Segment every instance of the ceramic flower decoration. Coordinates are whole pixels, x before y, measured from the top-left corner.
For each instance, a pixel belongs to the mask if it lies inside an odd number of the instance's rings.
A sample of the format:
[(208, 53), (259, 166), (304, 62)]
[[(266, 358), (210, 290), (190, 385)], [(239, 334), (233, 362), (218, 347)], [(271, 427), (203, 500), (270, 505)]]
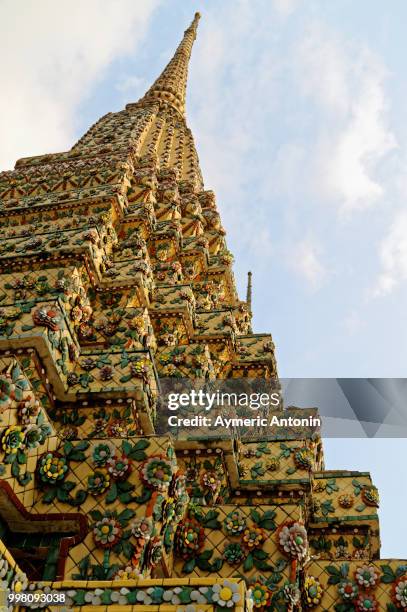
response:
[(53, 485), (60, 481), (64, 480), (65, 477), (68, 470), (68, 465), (66, 459), (56, 452), (50, 452), (40, 457), (37, 469), (40, 480), (44, 483)]
[(151, 488), (160, 491), (166, 491), (170, 485), (173, 471), (171, 462), (165, 456), (151, 456), (142, 465), (140, 469), (140, 476), (146, 485)]
[(246, 526), (246, 520), (242, 513), (238, 510), (234, 510), (227, 515), (223, 523), (223, 527), (226, 533), (231, 535), (235, 535), (240, 533), (245, 530)]
[(103, 443), (96, 444), (91, 451), (92, 460), (95, 465), (99, 467), (104, 467), (109, 459), (115, 456), (116, 451), (116, 447), (112, 443), (108, 442), (101, 442)]
[(307, 576), (304, 583), (304, 604), (307, 608), (311, 608), (317, 606), (321, 601), (323, 593), (322, 587), (318, 579), (312, 576)]
[(271, 593), (269, 589), (263, 584), (259, 582), (257, 582), (251, 586), (249, 592), (251, 598), (253, 602), (253, 607), (256, 609), (263, 609), (267, 606), (269, 602), (271, 597)]
[(396, 581), (393, 585), (392, 599), (397, 607), (403, 610), (407, 610), (407, 575), (404, 575), (399, 578)]
[(175, 541), (178, 554), (184, 559), (188, 559), (192, 558), (201, 551), (204, 545), (205, 538), (205, 534), (204, 530), (198, 522), (194, 519), (185, 519), (178, 524)]
[(355, 576), (355, 580), (357, 584), (361, 587), (365, 589), (371, 588), (375, 586), (378, 580), (378, 572), (373, 565), (364, 565), (356, 569)]
[(299, 561), (302, 561), (306, 558), (308, 550), (308, 542), (306, 529), (303, 524), (296, 522), (292, 522), (283, 525), (279, 530), (278, 535), (278, 539), (279, 545), (283, 552), (290, 557)]
[(94, 525), (93, 530), (93, 537), (96, 545), (101, 548), (110, 549), (119, 541), (122, 534), (122, 528), (119, 522), (113, 518), (104, 517)]
[(212, 599), (219, 607), (224, 608), (232, 608), (240, 601), (241, 597), (239, 592), (239, 588), (237, 584), (233, 582), (228, 580), (224, 580), (222, 584), (216, 584), (212, 587), (213, 591)]

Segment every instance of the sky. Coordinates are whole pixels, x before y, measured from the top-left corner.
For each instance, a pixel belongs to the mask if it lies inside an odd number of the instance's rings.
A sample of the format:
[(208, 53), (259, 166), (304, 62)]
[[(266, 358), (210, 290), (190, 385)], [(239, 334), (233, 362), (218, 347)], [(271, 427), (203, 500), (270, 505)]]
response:
[[(223, 0), (91, 0), (76, 2), (41, 0), (0, 0), (0, 46), (2, 53), (2, 93), (0, 100), (0, 169), (11, 169), (18, 157), (66, 150), (102, 115), (140, 97), (167, 63), (197, 9), (202, 15), (191, 60), (187, 104), (188, 123), (194, 133), (206, 188), (215, 190), (230, 250), (235, 254), (235, 278), (243, 299), (248, 269), (253, 272), (254, 332), (271, 332), (276, 343), (279, 374), (284, 377), (405, 377), (407, 359), (407, 328), (405, 324), (407, 288), (407, 79), (405, 70), (407, 3), (403, 0), (385, 3), (380, 0)], [(370, 470), (381, 492), (382, 556), (407, 558), (407, 537), (402, 530), (407, 497), (400, 472), (405, 459), (405, 440), (328, 440), (325, 444), (327, 468)]]

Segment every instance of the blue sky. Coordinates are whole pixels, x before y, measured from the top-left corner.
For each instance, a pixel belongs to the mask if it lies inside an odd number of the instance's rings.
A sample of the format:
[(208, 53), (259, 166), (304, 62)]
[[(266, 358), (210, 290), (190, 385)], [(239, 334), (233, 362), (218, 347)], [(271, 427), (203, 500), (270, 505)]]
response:
[[(17, 157), (67, 149), (101, 114), (119, 109), (142, 95), (169, 59), (196, 9), (203, 13), (191, 61), (187, 106), (188, 122), (194, 133), (206, 186), (214, 190), (235, 260), (235, 274), (240, 293), (244, 296), (247, 270), (253, 270), (255, 331), (273, 333), (281, 377), (303, 377), (405, 377), (407, 357), (406, 297), (407, 291), (407, 79), (405, 75), (407, 4), (402, 0), (387, 3), (377, 0), (264, 0), (149, 1), (139, 0), (93, 0), (77, 3), (26, 0), (24, 5), (2, 0), (0, 32), (4, 61), (2, 68), (4, 90), (9, 94), (0, 101), (0, 168), (12, 167)], [(383, 555), (406, 557), (407, 539), (402, 529), (407, 498), (399, 475), (406, 441), (329, 441), (325, 443), (328, 468), (370, 469), (381, 491)]]

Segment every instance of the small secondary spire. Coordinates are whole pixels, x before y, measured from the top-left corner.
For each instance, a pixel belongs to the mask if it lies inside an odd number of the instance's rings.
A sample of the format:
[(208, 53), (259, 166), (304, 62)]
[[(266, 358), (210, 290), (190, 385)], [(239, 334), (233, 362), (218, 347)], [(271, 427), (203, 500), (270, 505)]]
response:
[(249, 311), (251, 311), (252, 299), (252, 273), (250, 270), (248, 273), (247, 296), (246, 297), (246, 299), (247, 305), (249, 309)]

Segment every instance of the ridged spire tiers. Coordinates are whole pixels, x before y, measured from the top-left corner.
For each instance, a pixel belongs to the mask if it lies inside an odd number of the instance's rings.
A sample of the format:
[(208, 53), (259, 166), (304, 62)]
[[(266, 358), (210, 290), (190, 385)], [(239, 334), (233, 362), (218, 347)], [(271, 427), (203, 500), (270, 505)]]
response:
[[(90, 150), (108, 152), (119, 152), (127, 156), (130, 151), (137, 156), (136, 166), (157, 166), (160, 171), (171, 169), (176, 172), (178, 180), (187, 181), (198, 190), (203, 190), (203, 180), (193, 136), (187, 125), (184, 111), (188, 71), (188, 65), (200, 15), (196, 13), (173, 57), (162, 73), (143, 97), (136, 102), (129, 103), (123, 111), (107, 114), (94, 124), (74, 146), (71, 151), (71, 155), (88, 154)], [(28, 161), (22, 160), (24, 164)]]
[(140, 101), (141, 104), (150, 101), (166, 101), (185, 117), (185, 107), (186, 91), (188, 72), (188, 66), (194, 41), (196, 37), (197, 28), (200, 17), (200, 13), (196, 12), (190, 27), (184, 32), (184, 36), (173, 57), (161, 74)]

